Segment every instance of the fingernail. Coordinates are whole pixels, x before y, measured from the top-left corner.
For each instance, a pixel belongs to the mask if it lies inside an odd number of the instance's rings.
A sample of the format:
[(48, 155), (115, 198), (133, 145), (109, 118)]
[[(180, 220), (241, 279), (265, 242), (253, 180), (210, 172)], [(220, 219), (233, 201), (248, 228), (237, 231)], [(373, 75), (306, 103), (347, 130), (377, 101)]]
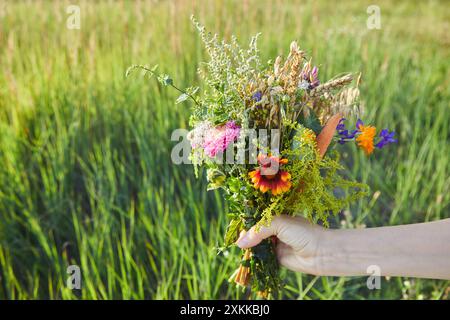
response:
[(236, 242), (237, 245), (241, 248), (245, 247), (247, 246), (249, 242), (247, 234), (248, 233), (244, 230), (242, 230), (238, 239)]

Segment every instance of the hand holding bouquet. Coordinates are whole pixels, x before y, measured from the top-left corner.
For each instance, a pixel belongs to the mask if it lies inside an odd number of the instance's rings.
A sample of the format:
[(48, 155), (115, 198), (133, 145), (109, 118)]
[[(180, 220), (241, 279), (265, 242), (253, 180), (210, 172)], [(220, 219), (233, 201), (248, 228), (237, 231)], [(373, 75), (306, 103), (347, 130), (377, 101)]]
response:
[[(343, 168), (339, 161), (339, 152), (333, 149), (337, 145), (353, 141), (368, 155), (396, 141), (393, 132), (383, 129), (377, 137), (376, 128), (358, 120), (354, 129), (350, 130), (344, 125), (345, 117), (360, 117), (358, 81), (353, 85), (353, 75), (346, 74), (322, 83), (319, 80), (319, 70), (299, 47), (296, 42), (292, 42), (289, 53), (285, 59), (278, 57), (264, 65), (260, 60), (257, 44), (257, 36), (253, 37), (247, 49), (241, 48), (234, 36), (229, 43), (208, 34), (203, 27), (193, 19), (208, 52), (210, 59), (200, 71), (205, 83), (205, 88), (201, 95), (198, 87), (192, 87), (182, 90), (175, 86), (170, 76), (156, 74), (156, 68), (150, 69), (144, 66), (133, 66), (128, 70), (139, 68), (157, 77), (162, 84), (173, 87), (181, 92), (178, 102), (191, 99), (194, 104), (190, 123), (194, 129), (187, 135), (192, 148), (190, 159), (196, 170), (200, 166), (207, 168), (208, 190), (222, 188), (228, 204), (230, 221), (225, 235), (224, 248), (232, 246), (238, 238), (241, 231), (269, 224), (274, 216), (279, 214), (302, 215), (314, 223), (320, 223), (327, 227), (330, 215), (335, 215), (354, 201), (367, 194), (367, 185), (349, 180), (340, 173)], [(276, 296), (281, 286), (278, 272), (279, 268), (275, 253), (276, 239), (269, 237), (253, 248), (243, 250), (240, 265), (231, 278), (238, 285), (250, 288), (263, 298)]]

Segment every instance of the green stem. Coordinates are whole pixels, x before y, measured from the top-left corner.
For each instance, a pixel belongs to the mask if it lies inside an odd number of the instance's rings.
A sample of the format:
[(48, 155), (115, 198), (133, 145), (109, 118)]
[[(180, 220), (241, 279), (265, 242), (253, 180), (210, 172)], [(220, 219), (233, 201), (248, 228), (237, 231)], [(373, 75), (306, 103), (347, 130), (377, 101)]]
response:
[[(149, 73), (153, 76), (158, 76), (153, 70), (148, 68), (148, 67), (141, 65), (134, 65), (130, 67), (129, 67), (126, 73), (126, 77), (127, 76), (131, 73), (132, 70), (137, 69), (141, 69)], [(172, 83), (171, 83), (167, 85), (169, 85), (179, 92), (183, 94), (186, 94), (196, 105), (200, 106), (199, 102), (195, 99), (195, 97), (183, 90), (179, 88)]]

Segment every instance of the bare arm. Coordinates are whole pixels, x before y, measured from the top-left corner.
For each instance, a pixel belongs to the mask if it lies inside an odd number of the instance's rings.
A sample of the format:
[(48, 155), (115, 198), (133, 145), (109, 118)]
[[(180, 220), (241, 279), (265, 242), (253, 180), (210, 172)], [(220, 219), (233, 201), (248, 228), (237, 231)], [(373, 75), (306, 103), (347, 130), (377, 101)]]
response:
[(382, 276), (403, 276), (440, 279), (450, 279), (450, 219), (426, 223), (362, 229), (355, 229), (329, 230), (309, 224), (304, 218), (281, 216), (274, 219), (270, 227), (263, 228), (258, 232), (251, 230), (246, 234), (242, 234), (237, 243), (239, 247), (252, 247), (268, 236), (276, 235), (280, 241), (277, 250), (280, 263), (290, 269), (319, 275), (342, 276), (350, 276), (367, 275), (367, 268), (372, 265), (379, 266)]

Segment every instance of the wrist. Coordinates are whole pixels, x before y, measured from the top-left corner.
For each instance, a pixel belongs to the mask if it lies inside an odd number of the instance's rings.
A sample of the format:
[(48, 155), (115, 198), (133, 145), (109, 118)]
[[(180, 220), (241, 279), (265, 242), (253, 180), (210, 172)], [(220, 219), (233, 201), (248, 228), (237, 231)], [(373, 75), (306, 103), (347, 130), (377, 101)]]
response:
[(378, 260), (376, 252), (370, 252), (369, 248), (359, 239), (361, 230), (331, 229), (324, 229), (320, 236), (317, 261), (319, 274), (323, 276), (354, 276), (365, 275), (367, 269), (373, 262)]

